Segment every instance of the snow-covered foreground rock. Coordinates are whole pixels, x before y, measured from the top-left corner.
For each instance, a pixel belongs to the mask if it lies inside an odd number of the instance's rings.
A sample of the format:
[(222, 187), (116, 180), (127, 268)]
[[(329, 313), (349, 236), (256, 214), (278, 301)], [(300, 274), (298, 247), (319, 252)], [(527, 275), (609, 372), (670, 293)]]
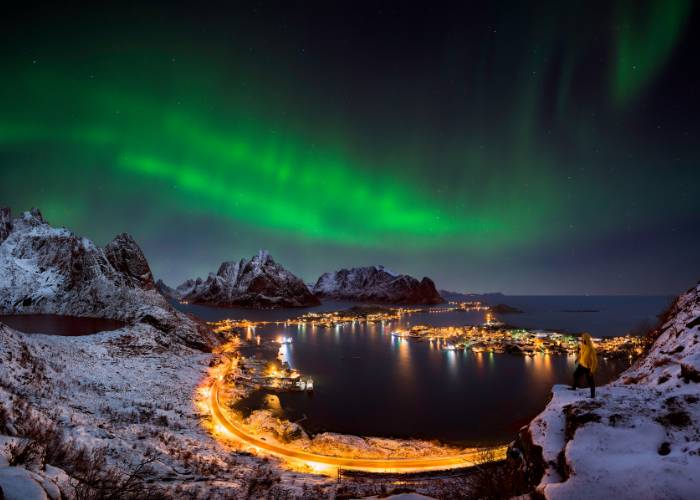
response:
[(532, 475), (537, 476), (543, 473), (537, 489), (548, 498), (556, 499), (625, 498), (697, 498), (700, 490), (700, 284), (677, 299), (658, 332), (659, 336), (646, 356), (612, 383), (599, 389), (597, 399), (587, 398), (588, 390), (570, 391), (566, 386), (555, 386), (552, 399), (544, 411), (522, 431), (519, 441)]
[[(218, 443), (208, 431), (206, 418), (195, 406), (198, 386), (206, 376), (211, 355), (177, 344), (165, 347), (158, 342), (159, 330), (142, 324), (91, 336), (67, 337), (22, 334), (0, 325), (0, 478), (0, 484), (6, 497), (26, 498), (26, 491), (35, 491), (35, 498), (72, 498), (89, 492), (94, 497), (118, 491), (117, 497), (147, 498), (151, 496), (210, 498), (214, 496), (245, 497), (256, 482), (267, 481), (266, 491), (281, 477), (270, 464), (256, 458), (233, 453), (233, 449)], [(37, 450), (23, 453), (12, 442), (23, 444), (37, 443)], [(87, 450), (84, 458), (73, 456), (80, 449)], [(65, 447), (66, 451), (56, 452), (56, 447)], [(43, 435), (44, 429), (52, 429), (48, 435)], [(88, 477), (91, 469), (97, 477)]]
[(159, 282), (161, 291), (177, 299), (193, 303), (217, 306), (236, 306), (269, 308), (274, 307), (304, 307), (316, 305), (320, 303), (302, 280), (274, 261), (268, 252), (262, 250), (249, 260), (243, 259), (237, 262), (223, 262), (216, 274), (212, 273), (204, 280), (200, 278), (187, 280), (174, 290)]
[(345, 300), (400, 304), (437, 304), (445, 301), (437, 291), (432, 280), (426, 277), (420, 281), (408, 275), (399, 275), (387, 270), (382, 265), (358, 268), (346, 269), (324, 274), (318, 279), (313, 289), (314, 294), (323, 298)]

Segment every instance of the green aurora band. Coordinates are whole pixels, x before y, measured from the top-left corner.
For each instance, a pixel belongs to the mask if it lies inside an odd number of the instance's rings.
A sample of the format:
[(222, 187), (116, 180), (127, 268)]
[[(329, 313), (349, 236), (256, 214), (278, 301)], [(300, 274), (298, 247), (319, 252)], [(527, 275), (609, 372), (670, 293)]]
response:
[[(677, 168), (673, 175), (659, 174), (663, 147), (652, 144), (645, 151), (638, 150), (639, 137), (623, 133), (635, 117), (636, 107), (662, 71), (682, 37), (692, 4), (681, 2), (650, 2), (639, 9), (635, 2), (619, 2), (606, 11), (612, 26), (604, 43), (608, 56), (598, 74), (590, 75), (588, 46), (599, 35), (598, 27), (577, 26), (570, 10), (586, 12), (585, 2), (533, 16), (528, 26), (516, 15), (505, 17), (498, 30), (509, 38), (479, 38), (473, 49), (462, 43), (449, 44), (438, 64), (440, 72), (403, 81), (404, 89), (388, 76), (375, 82), (377, 97), (356, 113), (330, 79), (317, 83), (297, 74), (288, 54), (281, 52), (262, 65), (255, 54), (236, 57), (199, 44), (177, 45), (178, 33), (162, 32), (156, 38), (135, 29), (130, 44), (116, 45), (113, 32), (95, 33), (92, 45), (70, 35), (70, 27), (39, 40), (17, 36), (18, 51), (4, 58), (6, 79), (0, 84), (0, 117), (1, 201), (19, 210), (39, 205), (49, 220), (82, 230), (99, 241), (122, 228), (97, 225), (90, 219), (107, 205), (120, 207), (125, 214), (118, 224), (140, 213), (132, 223), (142, 234), (158, 229), (161, 213), (216, 220), (233, 231), (244, 228), (302, 245), (414, 253), (436, 250), (483, 256), (588, 239), (616, 232), (622, 223), (631, 230), (660, 221), (666, 215), (691, 210), (694, 202), (680, 195), (663, 206), (638, 202), (640, 193), (688, 189), (697, 176), (690, 167)], [(423, 103), (421, 97), (449, 81), (456, 90), (439, 107)], [(600, 165), (637, 170), (639, 176), (618, 176)], [(442, 116), (453, 107), (462, 111), (445, 122)], [(226, 249), (224, 257), (237, 257), (239, 253)]]
[(614, 102), (619, 106), (625, 105), (637, 97), (645, 87), (663, 67), (670, 56), (677, 43), (692, 5), (690, 0), (654, 1), (647, 4), (640, 3), (640, 12), (633, 12), (634, 2), (629, 2), (624, 9), (620, 9), (619, 30), (616, 51), (612, 90)]
[[(414, 246), (438, 246), (448, 241), (458, 244), (498, 245), (524, 237), (525, 233), (536, 234), (540, 215), (532, 210), (549, 210), (551, 205), (532, 205), (524, 213), (520, 204), (502, 205), (495, 199), (507, 197), (505, 186), (481, 186), (495, 205), (484, 207), (482, 202), (458, 206), (421, 188), (421, 182), (404, 175), (387, 175), (398, 170), (397, 166), (379, 167), (346, 157), (342, 152), (309, 146), (291, 133), (269, 132), (269, 127), (236, 110), (230, 114), (239, 125), (231, 130), (227, 125), (213, 124), (195, 106), (188, 110), (183, 102), (174, 109), (154, 98), (113, 89), (95, 82), (65, 79), (58, 72), (42, 73), (34, 70), (21, 85), (26, 95), (5, 94), (5, 110), (11, 110), (0, 125), (0, 143), (5, 147), (61, 147), (70, 150), (64, 168), (72, 182), (80, 182), (85, 169), (95, 168), (95, 161), (80, 157), (106, 157), (101, 167), (122, 191), (142, 181), (153, 183), (156, 196), (167, 186), (177, 188), (178, 203), (235, 221), (335, 243), (365, 246), (393, 245), (397, 238), (410, 237)], [(533, 199), (548, 197), (555, 191), (544, 178)], [(65, 122), (54, 107), (57, 102), (79, 117)], [(26, 118), (26, 106), (32, 106), (31, 120)], [(475, 177), (473, 184), (483, 182)]]

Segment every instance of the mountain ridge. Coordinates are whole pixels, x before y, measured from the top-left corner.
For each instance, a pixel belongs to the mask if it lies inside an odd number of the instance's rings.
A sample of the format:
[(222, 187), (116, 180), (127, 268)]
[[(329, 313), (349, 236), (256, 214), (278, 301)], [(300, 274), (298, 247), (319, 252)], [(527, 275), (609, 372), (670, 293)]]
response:
[(368, 266), (355, 268), (343, 269), (321, 275), (314, 286), (313, 291), (316, 296), (329, 299), (402, 304), (408, 305), (413, 304), (437, 304), (445, 302), (444, 298), (437, 292), (434, 282), (426, 276), (420, 281), (409, 275), (393, 273), (382, 266)]
[(307, 307), (319, 305), (320, 301), (310, 291), (304, 282), (275, 261), (267, 251), (261, 250), (250, 259), (241, 259), (237, 261), (223, 261), (216, 273), (210, 273), (206, 279), (199, 278), (186, 280), (173, 290), (161, 281), (160, 290), (172, 298), (191, 303), (224, 307), (235, 307), (239, 306), (255, 308), (298, 307)]
[(165, 343), (174, 339), (201, 350), (206, 350), (218, 342), (202, 323), (172, 308), (158, 292), (147, 259), (134, 239), (126, 233), (119, 234), (104, 247), (99, 247), (87, 238), (79, 236), (65, 228), (55, 228), (45, 221), (40, 211), (35, 208), (13, 219), (9, 207), (0, 210), (0, 314), (53, 314), (114, 319), (130, 323), (146, 323), (161, 331)]

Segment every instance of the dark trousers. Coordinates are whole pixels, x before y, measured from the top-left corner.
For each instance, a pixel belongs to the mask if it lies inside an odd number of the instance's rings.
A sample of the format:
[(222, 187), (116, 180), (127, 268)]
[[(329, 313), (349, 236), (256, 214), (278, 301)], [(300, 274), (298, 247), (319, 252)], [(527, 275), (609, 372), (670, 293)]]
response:
[(595, 383), (591, 372), (589, 368), (583, 367), (582, 365), (578, 364), (574, 372), (573, 377), (573, 388), (576, 388), (581, 375), (584, 375), (588, 384), (590, 388), (592, 398), (596, 397), (595, 396)]

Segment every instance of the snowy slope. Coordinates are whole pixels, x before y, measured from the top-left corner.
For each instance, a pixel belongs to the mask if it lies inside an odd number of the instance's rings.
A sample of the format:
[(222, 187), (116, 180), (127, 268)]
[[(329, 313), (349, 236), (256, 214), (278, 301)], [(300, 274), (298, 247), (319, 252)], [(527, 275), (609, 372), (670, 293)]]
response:
[(176, 288), (177, 297), (188, 302), (221, 306), (272, 307), (301, 307), (317, 305), (321, 302), (312, 294), (302, 280), (274, 261), (267, 251), (262, 250), (249, 260), (243, 259), (237, 262), (223, 262), (216, 274), (210, 273), (205, 281), (200, 278), (187, 280)]
[[(109, 332), (83, 337), (66, 337), (22, 334), (0, 324), (0, 412), (7, 414), (8, 436), (2, 437), (4, 425), (0, 425), (0, 440), (23, 435), (21, 429), (26, 420), (22, 407), (29, 404), (34, 420), (59, 427), (67, 440), (75, 442), (75, 448), (108, 449), (108, 466), (130, 471), (152, 453), (157, 459), (149, 467), (149, 477), (173, 497), (193, 495), (194, 499), (220, 495), (242, 495), (246, 477), (258, 474), (259, 461), (232, 454), (213, 440), (201, 423), (201, 416), (194, 403), (197, 387), (205, 376), (211, 356), (181, 345), (161, 346), (162, 333), (151, 325), (140, 324)], [(0, 487), (8, 494), (18, 488), (37, 491), (58, 488), (62, 495), (54, 498), (71, 498), (75, 495), (68, 480), (51, 481), (47, 476), (55, 469), (30, 462), (14, 467), (5, 467), (9, 450), (0, 444)]]
[(537, 488), (548, 498), (563, 499), (615, 497), (622, 498), (696, 498), (700, 489), (700, 284), (677, 299), (648, 354), (611, 384), (600, 389), (595, 400), (586, 397), (588, 390), (570, 391), (565, 386), (554, 386), (552, 402), (520, 434), (520, 448), (525, 450), (531, 470), (544, 466), (544, 474)]
[(381, 266), (366, 267), (346, 269), (324, 274), (320, 277), (313, 289), (314, 294), (321, 297), (334, 299), (401, 304), (436, 304), (444, 301), (429, 278), (425, 277), (420, 281), (410, 276), (396, 274)]
[[(69, 466), (53, 462), (43, 463), (41, 458), (13, 465), (8, 464), (11, 453), (6, 445), (28, 439), (23, 429), (30, 419), (44, 429), (55, 425), (72, 449), (107, 450), (107, 467), (129, 473), (150, 456), (151, 461), (144, 473), (142, 486), (153, 488), (157, 498), (186, 498), (199, 499), (222, 498), (287, 499), (358, 498), (394, 490), (382, 480), (377, 484), (362, 478), (356, 482), (349, 478), (338, 484), (337, 479), (283, 469), (277, 460), (251, 454), (251, 448), (236, 441), (225, 442), (215, 429), (206, 406), (198, 406), (207, 398), (205, 390), (209, 366), (216, 366), (225, 355), (203, 353), (178, 344), (161, 345), (162, 332), (150, 325), (136, 324), (118, 330), (80, 337), (67, 337), (21, 334), (0, 323), (0, 498), (46, 499), (102, 498), (106, 496), (77, 496), (74, 487), (78, 483)], [(437, 478), (413, 486), (421, 492), (436, 498), (458, 498), (464, 484)], [(128, 498), (149, 498), (140, 491)]]

